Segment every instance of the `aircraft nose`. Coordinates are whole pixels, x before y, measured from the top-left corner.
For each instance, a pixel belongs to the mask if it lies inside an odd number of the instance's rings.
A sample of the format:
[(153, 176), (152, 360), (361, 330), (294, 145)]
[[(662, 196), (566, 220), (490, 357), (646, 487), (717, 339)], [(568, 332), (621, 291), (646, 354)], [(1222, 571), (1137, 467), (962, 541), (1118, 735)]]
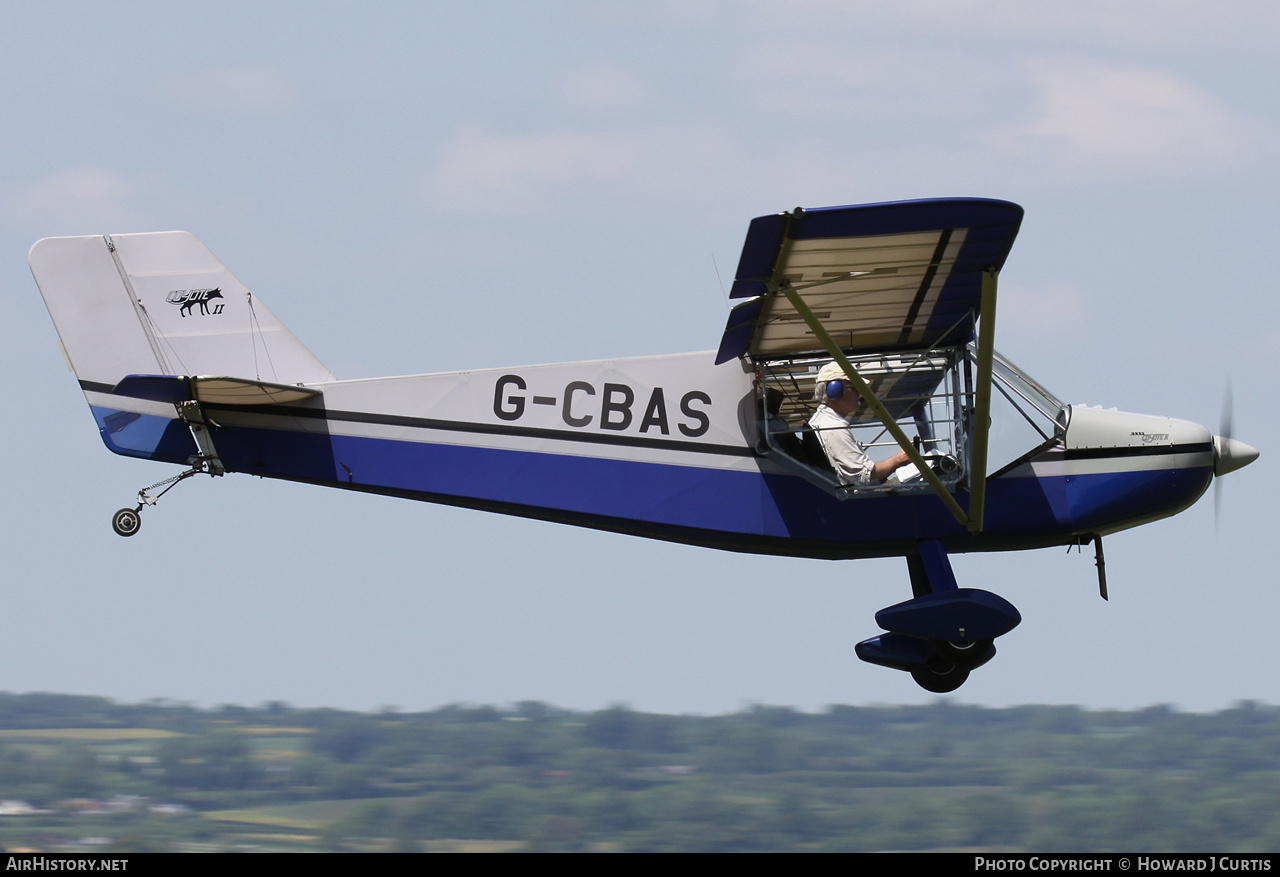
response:
[(1214, 450), (1214, 476), (1221, 476), (1241, 468), (1258, 458), (1260, 452), (1255, 448), (1238, 440), (1222, 436), (1215, 436), (1213, 440)]

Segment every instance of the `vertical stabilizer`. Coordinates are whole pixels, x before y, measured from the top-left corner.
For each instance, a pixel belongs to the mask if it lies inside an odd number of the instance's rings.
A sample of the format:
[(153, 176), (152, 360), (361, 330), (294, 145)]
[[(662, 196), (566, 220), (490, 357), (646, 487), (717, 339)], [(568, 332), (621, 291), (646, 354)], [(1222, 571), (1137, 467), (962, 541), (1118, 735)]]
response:
[[(266, 386), (331, 382), (334, 376), (199, 240), (184, 231), (157, 233), (46, 238), (33, 245), (28, 261), (58, 332), (65, 353), (86, 396), (104, 442), (115, 453), (170, 462), (187, 462), (197, 453), (216, 461), (215, 451), (200, 444), (204, 418), (183, 403), (190, 389), (172, 398), (137, 392), (136, 385), (189, 388), (197, 383), (184, 378), (211, 376), (239, 379), (209, 384), (243, 389), (248, 384), (262, 397)], [(152, 376), (120, 384), (129, 375)]]
[(113, 386), (128, 374), (219, 375), (289, 384), (333, 381), (333, 375), (198, 239), (186, 232), (47, 238), (34, 244), (28, 260), (73, 368), (83, 385)]

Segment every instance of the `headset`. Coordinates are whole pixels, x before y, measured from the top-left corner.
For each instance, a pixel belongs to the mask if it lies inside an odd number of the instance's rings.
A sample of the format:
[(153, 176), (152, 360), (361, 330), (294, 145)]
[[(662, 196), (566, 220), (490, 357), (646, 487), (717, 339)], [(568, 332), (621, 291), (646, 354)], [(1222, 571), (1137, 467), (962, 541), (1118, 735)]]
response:
[(825, 392), (826, 398), (833, 401), (839, 399), (843, 396), (845, 389), (844, 381), (838, 379), (826, 382)]

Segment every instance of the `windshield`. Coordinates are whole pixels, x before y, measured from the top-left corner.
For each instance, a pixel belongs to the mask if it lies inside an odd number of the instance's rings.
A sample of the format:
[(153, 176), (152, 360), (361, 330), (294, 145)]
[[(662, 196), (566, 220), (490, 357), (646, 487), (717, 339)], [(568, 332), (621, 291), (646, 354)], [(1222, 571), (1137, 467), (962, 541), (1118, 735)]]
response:
[(1044, 415), (1052, 420), (1056, 419), (1059, 411), (1064, 407), (1063, 403), (1055, 397), (1040, 384), (996, 350), (994, 356), (993, 369), (999, 379), (1013, 388)]
[(991, 417), (988, 458), (988, 475), (995, 473), (1037, 448), (1060, 437), (1061, 428), (1059, 416), (1064, 407), (1058, 399), (1004, 356), (996, 351), (993, 362)]

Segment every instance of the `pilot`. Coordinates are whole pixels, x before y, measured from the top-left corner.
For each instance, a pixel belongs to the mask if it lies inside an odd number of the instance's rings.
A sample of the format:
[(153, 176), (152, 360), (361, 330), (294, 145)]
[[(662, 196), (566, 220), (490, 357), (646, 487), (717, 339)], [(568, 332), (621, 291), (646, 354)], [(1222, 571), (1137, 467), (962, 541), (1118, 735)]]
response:
[(906, 452), (900, 450), (895, 456), (878, 462), (873, 461), (853, 435), (849, 420), (858, 410), (863, 400), (850, 385), (839, 363), (830, 362), (819, 371), (815, 388), (815, 399), (822, 403), (807, 423), (815, 432), (829, 461), (842, 484), (865, 484), (883, 482), (893, 471), (911, 462)]

